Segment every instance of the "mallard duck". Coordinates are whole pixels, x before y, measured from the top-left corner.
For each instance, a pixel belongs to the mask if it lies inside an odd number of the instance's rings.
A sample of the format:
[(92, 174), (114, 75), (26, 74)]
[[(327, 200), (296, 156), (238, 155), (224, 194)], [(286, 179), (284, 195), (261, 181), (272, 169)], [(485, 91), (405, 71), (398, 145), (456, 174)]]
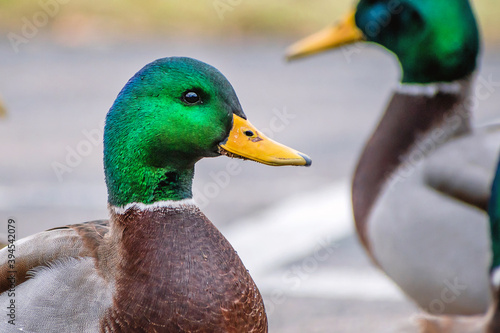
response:
[(15, 328), (30, 332), (267, 332), (267, 319), (260, 293), (232, 246), (198, 208), (192, 198), (192, 183), (195, 163), (202, 158), (224, 155), (256, 161), (270, 165), (311, 165), (311, 160), (306, 155), (270, 140), (249, 123), (230, 83), (218, 70), (202, 62), (189, 58), (172, 57), (157, 60), (147, 65), (132, 77), (120, 93), (107, 115), (104, 138), (104, 161), (110, 219), (56, 228), (19, 240), (1, 251), (0, 282), (1, 289), (0, 304), (6, 310), (13, 304), (15, 317), (2, 317), (0, 332), (14, 327), (8, 322), (14, 320)]
[(352, 203), (357, 232), (362, 243), (375, 263), (421, 308), (433, 314), (468, 315), (485, 313), (492, 299), (487, 274), (490, 254), (487, 216), (486, 211), (500, 143), (500, 133), (498, 125), (473, 130), (471, 123), (471, 108), (489, 87), (487, 78), (480, 78), (480, 85), (473, 89), (480, 39), (474, 15), (468, 0), (403, 0), (399, 1), (361, 0), (354, 11), (350, 13), (338, 24), (306, 38), (290, 47), (286, 56), (292, 59), (363, 40), (379, 44), (398, 58), (402, 71), (401, 82), (394, 92), (382, 118), (364, 148), (354, 173), (352, 185)]

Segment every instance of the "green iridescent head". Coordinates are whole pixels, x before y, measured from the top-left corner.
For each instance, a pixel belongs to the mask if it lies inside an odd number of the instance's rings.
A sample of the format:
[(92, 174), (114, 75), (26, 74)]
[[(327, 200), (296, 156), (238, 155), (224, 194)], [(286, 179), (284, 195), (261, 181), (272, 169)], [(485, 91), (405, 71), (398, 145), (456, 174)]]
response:
[(191, 182), (193, 166), (201, 157), (218, 155), (217, 148), (219, 143), (227, 137), (232, 125), (232, 113), (240, 114), (244, 117), (242, 109), (233, 88), (221, 73), (207, 64), (188, 58), (164, 58), (148, 64), (130, 79), (118, 96), (107, 116), (104, 139), (104, 163), (110, 203), (117, 206), (132, 202), (149, 203), (164, 199), (180, 199), (191, 197)]
[(362, 30), (367, 40), (380, 44), (396, 54), (401, 64), (403, 72), (403, 82), (424, 83), (439, 81), (451, 81), (463, 78), (474, 71), (479, 48), (479, 37), (477, 25), (468, 0), (396, 0), (382, 1), (362, 0), (358, 5), (355, 18), (357, 26)]
[(188, 58), (173, 57), (160, 59), (147, 65), (132, 77), (120, 93), (107, 115), (104, 136), (104, 162), (109, 204), (116, 206), (122, 206), (134, 202), (149, 204), (154, 202), (166, 200), (179, 200), (192, 197), (192, 180), (194, 173), (194, 164), (203, 157), (214, 157), (222, 154), (249, 159), (272, 165), (309, 165), (310, 161), (288, 147), (282, 146), (276, 148), (277, 144), (259, 134), (247, 120), (232, 86), (218, 70), (202, 62)]
[(394, 53), (399, 60), (403, 72), (402, 83), (419, 83), (448, 82), (463, 78), (472, 73), (476, 67), (476, 60), (479, 50), (479, 36), (477, 24), (471, 7), (468, 0), (361, 0), (358, 4), (355, 12), (349, 14), (340, 24), (326, 29), (293, 45), (289, 50), (288, 57), (293, 58), (300, 57), (343, 45), (364, 40), (379, 44)]

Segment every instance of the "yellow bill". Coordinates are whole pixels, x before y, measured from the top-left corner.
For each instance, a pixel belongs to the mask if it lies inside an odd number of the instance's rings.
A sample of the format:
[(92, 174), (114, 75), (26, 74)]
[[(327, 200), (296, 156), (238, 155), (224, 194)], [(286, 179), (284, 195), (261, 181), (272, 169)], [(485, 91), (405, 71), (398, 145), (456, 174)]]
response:
[(298, 166), (310, 166), (312, 162), (308, 156), (288, 147), (274, 141), (268, 138), (257, 130), (249, 121), (233, 114), (233, 127), (226, 141), (219, 145), (219, 152), (223, 155), (251, 160), (265, 164), (275, 166), (293, 165)]
[(337, 24), (326, 28), (297, 42), (288, 48), (286, 52), (286, 56), (287, 60), (291, 60), (317, 53), (333, 48), (363, 40), (364, 36), (363, 32), (356, 26), (355, 19), (355, 10), (352, 10)]

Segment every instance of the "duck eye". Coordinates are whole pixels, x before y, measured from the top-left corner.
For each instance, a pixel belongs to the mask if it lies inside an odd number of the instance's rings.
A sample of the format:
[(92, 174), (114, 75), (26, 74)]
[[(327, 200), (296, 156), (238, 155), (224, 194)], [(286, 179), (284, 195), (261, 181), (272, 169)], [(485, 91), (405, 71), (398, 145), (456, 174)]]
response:
[(194, 104), (201, 103), (201, 99), (198, 93), (197, 93), (193, 91), (185, 91), (182, 96), (182, 100), (188, 104)]

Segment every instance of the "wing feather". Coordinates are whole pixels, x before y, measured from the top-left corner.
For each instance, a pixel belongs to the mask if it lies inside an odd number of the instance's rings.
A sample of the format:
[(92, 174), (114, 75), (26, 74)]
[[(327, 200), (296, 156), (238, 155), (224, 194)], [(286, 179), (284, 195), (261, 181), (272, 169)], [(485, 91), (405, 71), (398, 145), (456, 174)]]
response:
[(15, 276), (15, 286), (23, 283), (30, 277), (28, 273), (35, 268), (48, 267), (53, 263), (62, 260), (74, 258), (92, 257), (97, 258), (97, 250), (104, 236), (109, 230), (109, 226), (108, 221), (100, 220), (80, 224), (76, 224), (52, 229), (27, 237), (15, 242), (0, 250), (0, 294), (9, 289), (13, 280), (7, 278)]

